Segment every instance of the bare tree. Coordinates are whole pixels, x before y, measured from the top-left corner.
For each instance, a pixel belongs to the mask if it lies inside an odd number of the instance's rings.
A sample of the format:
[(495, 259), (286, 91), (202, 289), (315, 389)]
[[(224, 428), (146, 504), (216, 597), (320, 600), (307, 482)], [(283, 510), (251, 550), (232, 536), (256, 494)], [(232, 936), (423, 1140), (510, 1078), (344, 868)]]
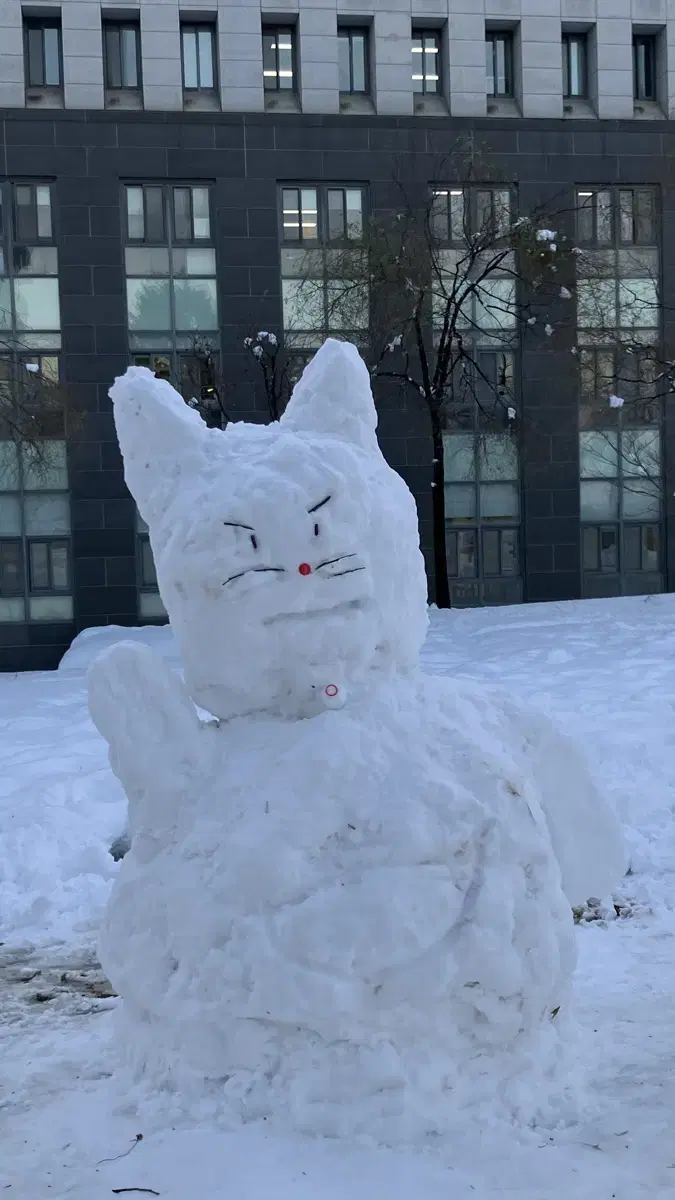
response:
[[(431, 435), (433, 544), (437, 605), (450, 607), (446, 544), (444, 433), (453, 422), (453, 414), (476, 405), (484, 425), (500, 430), (505, 437), (516, 438), (519, 421), (509, 366), (525, 335), (545, 338), (554, 332), (542, 314), (547, 297), (561, 295), (560, 261), (568, 249), (543, 211), (516, 217), (512, 188), (489, 179), (489, 173), (473, 153), (442, 162), (437, 171), (438, 182), (422, 203), (411, 202), (401, 186), (399, 209), (372, 217), (362, 238), (347, 239), (347, 244), (297, 255), (298, 278), (292, 294), (292, 321), (285, 324), (295, 345), (316, 345), (326, 333), (335, 332), (359, 343), (374, 380), (388, 380), (410, 390), (426, 407)], [(484, 369), (486, 351), (497, 362), (496, 371)], [(446, 181), (453, 176), (462, 180), (456, 186)]]
[(275, 333), (262, 330), (244, 338), (244, 346), (261, 375), (270, 421), (277, 421), (283, 413), (298, 375), (299, 362), (280, 341)]
[(84, 408), (77, 403), (71, 390), (59, 380), (58, 355), (48, 353), (33, 353), (0, 336), (0, 438), (20, 446), (24, 462), (29, 462), (34, 473), (49, 469), (51, 458), (50, 441), (76, 437), (85, 420)]

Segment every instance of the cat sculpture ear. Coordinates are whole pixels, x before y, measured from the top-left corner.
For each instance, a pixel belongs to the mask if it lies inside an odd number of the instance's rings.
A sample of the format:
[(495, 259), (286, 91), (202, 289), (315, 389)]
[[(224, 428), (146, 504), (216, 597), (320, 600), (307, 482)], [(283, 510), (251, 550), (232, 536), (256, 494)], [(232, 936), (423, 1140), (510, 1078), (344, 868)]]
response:
[(367, 450), (379, 451), (376, 435), (377, 415), (371, 389), (370, 376), (366, 366), (354, 345), (334, 339), (327, 339), (306, 367), (294, 390), (281, 421), (285, 427), (297, 433), (311, 433), (338, 438)]
[(130, 367), (123, 376), (118, 377), (109, 392), (113, 403), (116, 428), (124, 463), (125, 480), (144, 520), (151, 525), (163, 515), (171, 499), (181, 491), (181, 479), (187, 474), (200, 474), (204, 464), (204, 451), (210, 433), (198, 413), (187, 405), (182, 398), (168, 382), (156, 378), (152, 371), (143, 367)]

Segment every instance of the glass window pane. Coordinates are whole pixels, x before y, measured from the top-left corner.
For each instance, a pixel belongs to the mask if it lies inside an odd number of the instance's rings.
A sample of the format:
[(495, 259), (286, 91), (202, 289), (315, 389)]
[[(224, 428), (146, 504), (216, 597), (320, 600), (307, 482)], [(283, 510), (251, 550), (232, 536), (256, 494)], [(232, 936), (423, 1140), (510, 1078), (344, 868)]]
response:
[(4, 597), (0, 599), (0, 621), (4, 622), (13, 621), (25, 621), (25, 604), (23, 598), (14, 598)]
[(197, 32), (193, 29), (183, 27), (181, 31), (182, 39), (183, 73), (183, 84), (186, 89), (195, 89), (199, 86), (198, 75), (197, 50)]
[(33, 447), (23, 446), (21, 455), (23, 468), (24, 488), (29, 491), (59, 490), (68, 488), (66, 443), (58, 440), (45, 440)]
[(299, 191), (295, 189), (282, 189), (282, 212), (283, 238), (287, 241), (300, 241), (300, 224)]
[(369, 298), (367, 284), (362, 285), (338, 279), (339, 280), (328, 280), (326, 284), (327, 320), (328, 331), (335, 333), (356, 333), (366, 331), (369, 326)]
[(447, 520), (474, 520), (476, 515), (476, 492), (474, 486), (446, 483), (444, 491), (445, 499), (445, 515)]
[(216, 276), (215, 252), (214, 248), (204, 248), (190, 248), (173, 251), (173, 267), (175, 276)]
[(436, 34), (429, 33), (424, 36), (424, 52), (423, 57), (425, 81), (425, 91), (430, 94), (438, 93), (440, 86), (440, 67), (439, 40)]
[(15, 263), (15, 273), (23, 275), (34, 275), (39, 276), (58, 275), (58, 253), (56, 247), (48, 246), (39, 246), (35, 247), (22, 247), (22, 253)]
[(55, 590), (67, 590), (69, 586), (69, 549), (67, 543), (62, 543), (50, 542), (50, 553), (52, 584)]
[(16, 239), (21, 242), (34, 242), (37, 237), (37, 216), (34, 201), (34, 189), (29, 186), (16, 186), (15, 194)]
[(328, 216), (328, 235), (330, 240), (339, 240), (345, 237), (345, 222), (344, 203), (345, 195), (343, 189), (329, 189), (327, 194)]
[(501, 575), (514, 575), (519, 573), (518, 548), (518, 534), (517, 530), (501, 530)]
[(29, 86), (42, 87), (44, 83), (43, 32), (41, 28), (33, 26), (28, 29), (28, 80)]
[(163, 192), (162, 187), (144, 187), (146, 211), (146, 240), (153, 242), (161, 242), (165, 240), (164, 221)]
[(197, 36), (197, 40), (199, 75), (199, 87), (206, 89), (213, 89), (214, 85), (213, 60), (213, 33), (211, 29), (200, 29)]
[(516, 310), (515, 305), (516, 293), (515, 280), (507, 279), (486, 279), (474, 292), (474, 321), (477, 329), (482, 331), (507, 330), (515, 327), (516, 319)]
[(143, 192), (142, 187), (126, 187), (127, 213), (127, 223), (128, 237), (133, 240), (143, 240), (145, 235)]
[(443, 437), (444, 453), (444, 466), (445, 478), (447, 482), (455, 482), (474, 481), (476, 476), (475, 451), (476, 440), (474, 434), (451, 434), (445, 433)]
[(618, 437), (615, 431), (609, 430), (581, 432), (580, 437), (580, 478), (616, 478), (619, 472), (618, 445)]
[(300, 332), (312, 332), (320, 336), (324, 329), (326, 320), (324, 308), (324, 288), (321, 280), (310, 280), (282, 279), (282, 300), (284, 329), (287, 333)]
[(347, 32), (339, 33), (338, 40), (338, 58), (339, 88), (340, 92), (347, 93), (351, 92), (351, 71), (350, 38)]
[(622, 469), (625, 476), (645, 476), (653, 479), (661, 475), (661, 437), (659, 429), (641, 429), (639, 430), (625, 430), (622, 435), (621, 444)]
[(121, 44), (121, 32), (119, 27), (114, 25), (104, 27), (105, 49), (106, 81), (107, 87), (117, 89), (122, 87)]
[(14, 295), (16, 328), (22, 330), (60, 330), (60, 311), (58, 278), (38, 278), (22, 277), (14, 280)]
[(642, 527), (642, 569), (653, 571), (660, 569), (659, 556), (659, 530), (657, 526), (650, 525)]
[(56, 621), (61, 620), (72, 620), (73, 614), (73, 602), (71, 596), (63, 596), (53, 595), (49, 596), (33, 596), (29, 598), (29, 615), (32, 620)]
[(157, 587), (157, 578), (155, 564), (150, 544), (148, 540), (141, 541), (141, 582), (143, 587)]
[(493, 483), (489, 484), (482, 484), (480, 488), (480, 514), (482, 518), (494, 520), (505, 520), (517, 518), (519, 513), (519, 489), (517, 484), (505, 483)]
[(49, 546), (48, 542), (31, 542), (29, 546), (29, 567), (30, 591), (46, 591), (51, 589)]
[(317, 240), (318, 236), (318, 214), (317, 193), (316, 189), (303, 188), (300, 193), (301, 199), (301, 223), (302, 237), (303, 241)]
[(40, 239), (50, 239), (52, 235), (51, 206), (51, 196), (50, 187), (46, 185), (38, 185), (35, 190), (37, 214), (37, 234)]
[(621, 328), (625, 329), (648, 328), (657, 328), (659, 320), (657, 284), (655, 280), (639, 278), (619, 281), (619, 315)]
[(192, 195), (193, 228), (192, 233), (194, 240), (209, 239), (211, 235), (210, 226), (210, 196), (208, 187), (195, 186), (191, 189)]
[(483, 564), (483, 574), (487, 576), (496, 576), (500, 574), (500, 556), (499, 551), (500, 535), (500, 531), (496, 530), (482, 530), (482, 537)]
[(166, 618), (167, 614), (159, 593), (147, 592), (149, 593), (142, 593), (139, 598), (139, 605), (140, 615), (148, 619), (161, 618)]
[(457, 535), (456, 531), (446, 528), (446, 559), (448, 575), (455, 578), (458, 570), (457, 561)]
[(519, 475), (518, 450), (516, 439), (507, 434), (486, 434), (480, 436), (478, 440), (478, 466), (480, 479), (484, 481), (503, 480), (517, 480)]
[(134, 89), (139, 87), (138, 70), (138, 60), (137, 43), (138, 31), (131, 26), (121, 29), (120, 39), (121, 73), (122, 81), (121, 86)]
[(639, 571), (641, 567), (641, 526), (625, 526), (623, 529), (623, 571)]
[(60, 63), (60, 37), (58, 27), (44, 27), (44, 86), (59, 87), (61, 82)]
[(6, 495), (0, 495), (0, 534), (7, 536), (21, 536), (22, 532), (21, 507), (19, 496)]
[(263, 70), (264, 88), (267, 90), (276, 90), (279, 85), (278, 81), (277, 62), (277, 43), (276, 30), (263, 29)]
[(18, 452), (15, 441), (0, 441), (0, 491), (11, 491), (18, 490), (20, 484)]
[(475, 577), (477, 573), (477, 534), (475, 530), (463, 530), (458, 532), (458, 574), (459, 578)]
[(218, 328), (216, 279), (176, 279), (174, 281), (175, 329), (183, 331), (191, 330), (198, 331), (214, 331)]
[(128, 325), (130, 330), (163, 331), (171, 328), (169, 280), (147, 279), (129, 279), (126, 282)]
[(593, 527), (587, 527), (582, 529), (582, 555), (583, 569), (593, 571), (598, 569), (598, 530)]
[(579, 192), (577, 195), (577, 232), (578, 240), (584, 244), (590, 244), (594, 240), (593, 227), (593, 193), (589, 192)]
[(610, 481), (591, 481), (583, 480), (580, 485), (580, 515), (582, 521), (593, 521), (616, 520), (618, 516), (618, 484)]
[(347, 228), (347, 235), (350, 240), (360, 240), (363, 235), (363, 195), (361, 189), (348, 189), (346, 191)]
[(659, 481), (643, 478), (623, 482), (623, 515), (626, 520), (658, 519), (661, 511), (661, 486)]
[(616, 528), (602, 528), (599, 532), (599, 565), (601, 571), (613, 572), (618, 569), (618, 537)]
[(488, 96), (494, 96), (496, 92), (495, 63), (494, 60), (494, 43), (492, 38), (488, 37), (486, 40), (486, 90)]
[(190, 189), (186, 187), (175, 187), (173, 191), (174, 211), (174, 236), (177, 241), (188, 241), (192, 239), (192, 230), (190, 196)]
[(352, 47), (352, 69), (353, 75), (352, 86), (354, 93), (365, 93), (366, 89), (366, 35), (360, 33), (352, 35), (351, 41)]
[(155, 277), (165, 277), (169, 275), (169, 250), (161, 247), (126, 247), (125, 252), (125, 268), (127, 276)]
[(277, 30), (277, 37), (278, 73), (279, 87), (283, 90), (292, 90), (294, 86), (293, 69), (293, 34), (291, 28)]
[(656, 240), (656, 217), (654, 192), (648, 190), (639, 189), (636, 194), (636, 242), (643, 245), (654, 244)]
[(623, 244), (632, 244), (634, 240), (633, 217), (633, 192), (621, 190), (619, 194), (620, 228), (620, 239)]
[(22, 594), (24, 590), (23, 559), (21, 542), (8, 542), (0, 542), (0, 594), (7, 595)]
[(601, 330), (605, 329), (612, 330), (616, 328), (617, 317), (616, 296), (616, 285), (613, 280), (591, 279), (580, 279), (577, 288), (577, 319), (580, 328)]
[(64, 535), (70, 533), (70, 507), (68, 495), (61, 494), (43, 495), (26, 495), (24, 503), (26, 530), (27, 535)]

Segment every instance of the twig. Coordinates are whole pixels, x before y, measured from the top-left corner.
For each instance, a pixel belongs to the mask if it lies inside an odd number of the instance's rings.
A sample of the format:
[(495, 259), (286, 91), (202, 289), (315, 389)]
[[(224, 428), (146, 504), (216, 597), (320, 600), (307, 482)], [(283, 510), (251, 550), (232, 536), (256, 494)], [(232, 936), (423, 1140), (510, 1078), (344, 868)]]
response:
[(159, 1192), (149, 1188), (139, 1187), (131, 1187), (127, 1188), (122, 1188), (112, 1189), (113, 1194), (120, 1194), (133, 1192), (149, 1194), (156, 1196), (160, 1196)]
[(134, 1141), (129, 1149), (125, 1152), (117, 1156), (110, 1158), (105, 1158), (96, 1163), (97, 1166), (106, 1163), (117, 1161), (129, 1155), (139, 1142), (143, 1140), (143, 1134), (137, 1134)]

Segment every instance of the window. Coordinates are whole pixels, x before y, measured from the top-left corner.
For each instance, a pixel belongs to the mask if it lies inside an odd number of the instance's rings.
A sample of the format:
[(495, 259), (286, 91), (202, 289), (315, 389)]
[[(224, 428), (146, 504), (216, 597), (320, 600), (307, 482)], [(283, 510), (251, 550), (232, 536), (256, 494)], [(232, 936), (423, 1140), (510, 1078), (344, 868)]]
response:
[(278, 27), (264, 26), (263, 31), (263, 67), (264, 89), (268, 91), (296, 91), (296, 86), (294, 30), (292, 26)]
[(216, 346), (219, 330), (215, 249), (213, 244), (210, 193), (206, 185), (131, 185), (124, 188), (126, 227), (125, 258), (129, 349), (166, 356), (170, 374), (176, 374), (180, 355), (189, 351), (197, 336)]
[(562, 39), (563, 67), (563, 96), (567, 99), (582, 98), (587, 96), (587, 36), (582, 33), (564, 33)]
[(360, 95), (367, 94), (369, 89), (368, 76), (368, 32), (365, 28), (355, 29), (346, 29), (341, 28), (338, 32), (338, 51), (339, 91), (344, 94)]
[(106, 88), (110, 90), (140, 90), (141, 84), (140, 26), (130, 23), (106, 22), (103, 27)]
[[(0, 622), (71, 620), (73, 613), (70, 555), (70, 504), (68, 492), (65, 441), (46, 440), (33, 446), (19, 445), (13, 441), (0, 441)], [(0, 358), (0, 384), (4, 371), (6, 388), (11, 363)]]
[(34, 19), (24, 21), (24, 38), (27, 86), (33, 88), (62, 88), (62, 66), (61, 27), (59, 19)]
[(657, 97), (656, 76), (657, 50), (656, 35), (634, 35), (633, 40), (633, 71), (634, 97), (636, 101), (656, 101)]
[(584, 572), (624, 574), (659, 571), (663, 493), (660, 424), (635, 426), (635, 412), (629, 409), (625, 419), (620, 415), (613, 426), (580, 431), (580, 505)]
[(513, 34), (509, 31), (496, 31), (486, 33), (486, 79), (487, 95), (491, 97), (512, 97), (514, 93), (513, 82)]
[(166, 621), (167, 614), (159, 593), (155, 564), (150, 544), (148, 526), (137, 511), (136, 518), (137, 540), (137, 572), (139, 596), (139, 616), (148, 620), (159, 620)]
[(659, 329), (659, 262), (656, 193), (650, 188), (586, 189), (577, 193), (576, 213), (578, 246), (587, 248), (577, 259), (577, 321), (582, 342), (585, 334), (597, 336), (604, 330), (623, 330), (649, 343), (654, 341)]
[(213, 91), (215, 87), (215, 31), (213, 25), (191, 25), (183, 24), (181, 28), (181, 42), (183, 81), (183, 88), (187, 91)]
[(454, 591), (460, 585), (455, 601), (468, 598), (470, 602), (501, 602), (521, 599), (519, 544), (520, 512), (519, 452), (516, 432), (509, 427), (508, 413), (513, 395), (513, 355), (499, 351), (485, 351), (478, 355), (472, 381), (463, 379), (457, 388), (448, 412), (449, 429), (444, 433), (446, 544), (448, 571)]
[(0, 342), (15, 352), (30, 350), (59, 350), (61, 345), (58, 269), (58, 252), (54, 244), (50, 184), (30, 184), (0, 185)]
[(366, 217), (364, 189), (359, 186), (285, 187), (281, 189), (281, 256), (284, 329), (287, 346), (306, 350), (318, 347), (328, 334), (347, 336), (358, 343), (363, 341), (369, 328), (368, 274), (363, 241)]
[(441, 90), (441, 67), (440, 34), (436, 31), (413, 30), (412, 39), (412, 71), (413, 91), (417, 94), (438, 94)]

